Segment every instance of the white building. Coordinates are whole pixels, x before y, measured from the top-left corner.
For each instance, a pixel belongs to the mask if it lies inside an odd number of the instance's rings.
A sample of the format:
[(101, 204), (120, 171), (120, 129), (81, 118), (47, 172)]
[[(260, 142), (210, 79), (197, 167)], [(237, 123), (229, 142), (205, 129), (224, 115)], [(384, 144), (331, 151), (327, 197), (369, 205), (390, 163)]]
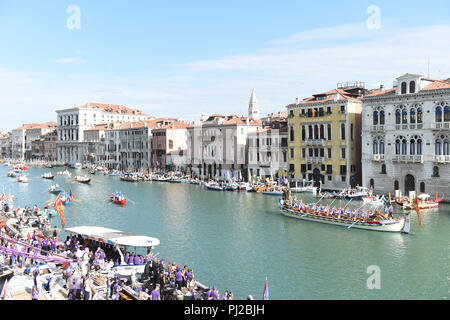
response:
[(259, 115), (258, 107), (254, 91), (253, 89), (249, 104), (248, 117), (239, 117), (235, 115), (230, 115), (226, 116), (218, 114), (210, 115), (206, 120), (187, 128), (187, 151), (188, 171), (204, 179), (212, 179), (225, 180), (233, 177), (244, 180), (248, 180), (248, 161), (247, 156), (248, 152), (247, 141), (248, 135), (258, 130), (262, 129), (262, 122), (258, 119)]
[(105, 165), (110, 169), (137, 171), (142, 170), (147, 170), (152, 168), (152, 130), (161, 126), (168, 125), (177, 119), (158, 118), (158, 119), (147, 120), (136, 122), (129, 122), (115, 125), (105, 130)]
[(402, 194), (407, 195), (412, 191), (433, 195), (444, 196), (446, 200), (450, 200), (450, 92), (450, 79), (444, 80), (436, 80), (413, 74), (405, 74), (397, 79), (392, 89), (385, 90), (381, 88), (363, 98), (362, 137), (362, 149), (363, 185), (367, 187), (372, 186), (376, 192), (394, 194), (395, 190), (401, 190)]
[(86, 105), (78, 106), (68, 109), (57, 110), (57, 126), (58, 140), (57, 144), (58, 150), (58, 160), (66, 163), (73, 164), (78, 162), (81, 163), (88, 161), (89, 157), (86, 153), (86, 149), (84, 135), (84, 131), (90, 129), (99, 124), (117, 122), (134, 122), (147, 120), (149, 117), (138, 110), (131, 109), (124, 106), (107, 104), (93, 103), (87, 103)]

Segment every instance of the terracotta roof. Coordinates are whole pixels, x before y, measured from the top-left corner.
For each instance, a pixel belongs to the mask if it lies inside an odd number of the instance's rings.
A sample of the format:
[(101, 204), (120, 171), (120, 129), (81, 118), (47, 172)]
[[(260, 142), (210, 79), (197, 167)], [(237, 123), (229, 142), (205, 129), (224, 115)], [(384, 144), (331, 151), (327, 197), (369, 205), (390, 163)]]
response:
[(185, 129), (188, 127), (192, 126), (192, 123), (187, 123), (178, 121), (168, 124), (161, 127), (156, 128), (153, 130), (158, 130), (175, 129)]
[[(298, 102), (298, 105), (303, 105), (318, 103), (327, 102), (336, 100), (334, 95), (338, 94), (338, 96), (337, 101), (342, 100), (359, 100), (359, 98), (357, 98), (353, 97), (344, 90), (340, 89), (333, 89), (326, 92), (315, 94), (311, 97), (306, 98), (301, 101)], [(289, 104), (288, 107), (297, 105), (296, 103), (292, 103), (294, 104)], [(319, 99), (317, 98), (322, 97), (325, 96), (325, 98), (323, 99)]]
[(442, 89), (449, 89), (450, 87), (450, 82), (449, 82), (446, 80), (435, 80), (435, 81), (423, 88), (421, 91), (437, 90)]
[(49, 121), (51, 122), (41, 123), (35, 123), (25, 124), (22, 126), (12, 130), (20, 130), (37, 129), (49, 129), (54, 127), (55, 128), (57, 127), (57, 123), (55, 122)]
[[(450, 89), (450, 82), (447, 78), (447, 80), (437, 80), (426, 78), (421, 78), (421, 80), (432, 81), (434, 81), (423, 88), (419, 92), (434, 90), (446, 89)], [(397, 89), (395, 87), (385, 90), (380, 90), (378, 89), (374, 90), (369, 94), (364, 97), (372, 97), (383, 96), (394, 95)]]
[(102, 112), (109, 113), (123, 114), (136, 115), (146, 115), (141, 111), (136, 109), (132, 109), (121, 105), (108, 104), (104, 104), (100, 103), (91, 102), (79, 107), (80, 108), (95, 108), (102, 109)]
[(386, 95), (390, 95), (395, 94), (396, 90), (396, 88), (393, 88), (385, 90), (380, 90), (378, 89), (374, 90), (369, 94), (368, 94), (364, 97), (370, 97)]

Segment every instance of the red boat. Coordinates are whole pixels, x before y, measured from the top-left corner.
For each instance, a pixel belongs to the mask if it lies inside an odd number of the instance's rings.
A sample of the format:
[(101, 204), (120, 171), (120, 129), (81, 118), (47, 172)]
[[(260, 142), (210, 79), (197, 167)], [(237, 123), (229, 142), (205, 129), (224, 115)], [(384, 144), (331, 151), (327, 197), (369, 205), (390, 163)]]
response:
[(124, 205), (126, 204), (126, 200), (123, 194), (114, 193), (116, 194), (110, 194), (110, 200), (114, 203), (120, 205)]
[[(427, 209), (438, 208), (440, 203), (443, 201), (443, 198), (436, 198), (435, 200), (431, 199), (429, 195), (425, 194), (422, 194), (418, 196), (419, 201), (418, 206), (419, 210)], [(404, 199), (395, 199), (395, 202), (399, 205), (403, 207), (403, 209), (409, 210), (413, 210), (417, 206), (415, 206), (414, 202), (410, 202), (410, 200), (406, 198)]]

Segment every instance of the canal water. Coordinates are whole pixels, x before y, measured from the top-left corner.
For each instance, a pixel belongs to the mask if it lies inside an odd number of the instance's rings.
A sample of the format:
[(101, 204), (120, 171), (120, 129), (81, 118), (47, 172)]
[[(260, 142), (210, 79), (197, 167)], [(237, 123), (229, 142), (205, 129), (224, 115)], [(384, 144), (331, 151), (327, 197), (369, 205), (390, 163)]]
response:
[[(269, 283), (270, 299), (285, 300), (314, 299), (448, 299), (450, 288), (450, 205), (444, 205), (438, 210), (422, 213), (423, 228), (419, 228), (416, 215), (412, 217), (411, 234), (373, 232), (293, 219), (281, 215), (277, 206), (277, 197), (253, 193), (208, 191), (203, 186), (154, 182), (129, 183), (120, 181), (118, 177), (95, 175), (90, 185), (76, 183), (70, 178), (56, 176), (54, 181), (44, 180), (40, 176), (51, 169), (32, 168), (27, 172), (31, 180), (29, 184), (17, 183), (15, 179), (6, 177), (8, 167), (0, 166), (0, 188), (16, 197), (15, 206), (35, 205), (44, 206), (47, 200), (56, 198), (47, 191), (51, 184), (57, 183), (67, 191), (71, 188), (77, 200), (65, 208), (66, 227), (85, 226), (101, 226), (159, 238), (162, 243), (153, 250), (160, 253), (159, 257), (193, 268), (197, 280), (208, 286), (217, 286), (222, 294), (225, 289), (232, 289), (236, 299), (245, 299), (250, 293), (256, 299), (261, 299), (266, 277)], [(107, 201), (109, 194), (115, 191), (121, 191), (131, 200), (124, 209)], [(296, 194), (305, 201), (317, 202), (307, 194)], [(52, 224), (60, 227), (59, 217), (52, 219)], [(349, 207), (360, 207), (363, 202), (354, 202)], [(70, 170), (74, 173), (86, 173), (85, 170)], [(65, 168), (53, 168), (53, 174)], [(67, 235), (62, 231), (62, 239)]]

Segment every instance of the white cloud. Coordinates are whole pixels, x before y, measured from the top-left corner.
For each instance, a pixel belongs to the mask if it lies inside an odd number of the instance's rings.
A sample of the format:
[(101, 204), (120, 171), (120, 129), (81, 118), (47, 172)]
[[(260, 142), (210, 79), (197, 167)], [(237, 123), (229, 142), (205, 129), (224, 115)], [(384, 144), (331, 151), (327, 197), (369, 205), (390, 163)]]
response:
[(83, 64), (87, 62), (82, 58), (80, 57), (67, 57), (69, 58), (64, 58), (52, 59), (51, 62), (58, 64)]

